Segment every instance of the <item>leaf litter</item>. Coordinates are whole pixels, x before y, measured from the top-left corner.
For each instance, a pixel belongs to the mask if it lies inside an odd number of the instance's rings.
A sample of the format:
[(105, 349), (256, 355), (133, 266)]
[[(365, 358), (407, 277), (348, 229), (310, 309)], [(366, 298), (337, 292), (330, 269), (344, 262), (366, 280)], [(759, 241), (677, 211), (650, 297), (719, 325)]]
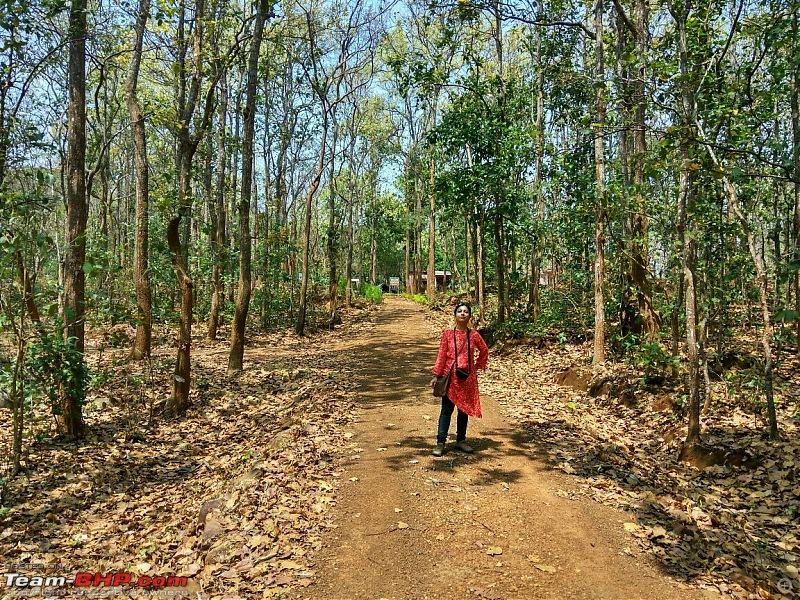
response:
[[(110, 374), (105, 382), (93, 389), (86, 415), (90, 435), (79, 445), (47, 437), (46, 415), (35, 420), (22, 475), (4, 483), (0, 519), (0, 555), (15, 563), (54, 566), (53, 575), (83, 571), (135, 571), (140, 574), (184, 576), (211, 599), (276, 597), (311, 583), (322, 538), (335, 524), (327, 517), (341, 482), (336, 462), (358, 459), (362, 451), (345, 429), (353, 420), (351, 369), (345, 353), (324, 352), (326, 341), (338, 332), (322, 332), (310, 343), (289, 333), (254, 336), (246, 357), (252, 364), (238, 376), (224, 373), (227, 343), (195, 342), (193, 405), (183, 418), (164, 422), (157, 417), (168, 396), (173, 350), (164, 339), (148, 368), (125, 362), (123, 352), (94, 352), (95, 370)], [(657, 411), (659, 395), (643, 387), (633, 389), (634, 407), (556, 382), (565, 372), (586, 362), (587, 346), (493, 348), (490, 369), (482, 379), (482, 392), (494, 396), (528, 436), (530, 451), (570, 477), (557, 494), (571, 499), (583, 496), (629, 512), (630, 534), (641, 552), (649, 553), (677, 578), (700, 587), (712, 586), (733, 598), (792, 598), (800, 589), (798, 576), (800, 491), (796, 475), (800, 457), (797, 422), (786, 417), (793, 394), (777, 391), (784, 442), (767, 442), (759, 422), (723, 396), (705, 420), (704, 441), (739, 459), (697, 470), (676, 461), (686, 421), (678, 411)], [(346, 318), (344, 327), (369, 328), (369, 309)], [(616, 364), (593, 374), (595, 378), (618, 378), (625, 367)], [(536, 569), (550, 573), (556, 569), (530, 557)], [(8, 413), (2, 411), (0, 425), (10, 432)], [(478, 597), (495, 597), (488, 589), (473, 590)], [(7, 435), (0, 443), (4, 455), (10, 456)]]
[[(491, 394), (527, 435), (528, 450), (571, 478), (556, 494), (569, 498), (585, 497), (626, 511), (635, 518), (624, 524), (624, 530), (633, 536), (640, 551), (650, 554), (677, 579), (701, 587), (712, 587), (731, 598), (793, 598), (800, 593), (800, 521), (800, 488), (797, 476), (800, 463), (800, 428), (795, 417), (799, 360), (787, 360), (785, 379), (793, 383), (776, 392), (783, 441), (769, 442), (764, 420), (746, 412), (724, 389), (714, 389), (713, 413), (703, 415), (703, 440), (723, 457), (715, 464), (692, 466), (677, 461), (686, 430), (686, 420), (679, 405), (666, 396), (679, 397), (680, 390), (650, 388), (637, 381), (641, 378), (626, 365), (576, 369), (575, 365), (585, 365), (591, 349), (586, 346), (510, 344), (492, 349), (490, 367), (482, 382), (482, 393)], [(634, 385), (619, 385), (623, 392), (613, 397), (614, 381), (634, 381)], [(570, 384), (568, 375), (575, 370), (589, 375)]]
[[(126, 362), (122, 349), (116, 354), (88, 349), (92, 368), (107, 375), (103, 384), (94, 388), (85, 412), (88, 435), (81, 444), (50, 438), (44, 425), (38, 440), (29, 442), (22, 475), (4, 483), (0, 519), (0, 554), (23, 574), (69, 575), (79, 572), (135, 571), (138, 575), (188, 576), (188, 592), (203, 592), (208, 599), (277, 597), (310, 584), (315, 572), (315, 553), (321, 548), (323, 536), (336, 525), (329, 518), (341, 477), (336, 463), (355, 448), (345, 430), (353, 416), (351, 365), (347, 365), (347, 353), (325, 353), (327, 342), (339, 332), (319, 332), (312, 341), (285, 332), (251, 337), (246, 356), (248, 368), (240, 374), (226, 375), (227, 342), (194, 341), (192, 406), (182, 418), (165, 420), (158, 415), (169, 396), (172, 348), (166, 342), (156, 349), (150, 366)], [(368, 327), (371, 309), (355, 311), (344, 327)], [(0, 425), (10, 432), (9, 414), (2, 410)], [(3, 438), (0, 448), (8, 457), (10, 440)], [(109, 398), (99, 409), (90, 399)]]

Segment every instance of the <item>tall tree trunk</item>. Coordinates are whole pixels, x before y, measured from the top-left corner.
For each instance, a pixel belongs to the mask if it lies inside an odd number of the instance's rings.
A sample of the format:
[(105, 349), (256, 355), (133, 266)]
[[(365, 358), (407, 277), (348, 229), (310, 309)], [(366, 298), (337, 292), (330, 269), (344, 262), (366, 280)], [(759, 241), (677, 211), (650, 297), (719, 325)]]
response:
[(338, 276), (337, 268), (338, 242), (339, 234), (336, 221), (336, 175), (335, 166), (336, 148), (338, 140), (338, 131), (335, 111), (331, 114), (332, 144), (332, 150), (330, 162), (329, 196), (328, 200), (329, 208), (329, 215), (326, 242), (326, 247), (329, 266), (329, 321), (332, 326), (335, 322), (338, 305)]
[[(262, 233), (260, 237), (262, 248), (260, 270), (261, 268), (262, 286), (261, 300), (259, 308), (261, 329), (267, 329), (269, 319), (269, 310), (272, 303), (273, 283), (270, 276), (273, 251), (270, 247), (270, 236), (273, 231), (274, 213), (271, 207), (275, 197), (274, 184), (272, 177), (273, 170), (272, 151), (272, 138), (269, 127), (264, 127), (261, 147), (265, 181), (264, 190), (264, 215)], [(265, 101), (264, 116), (266, 122), (272, 121), (272, 102), (268, 100), (271, 75), (268, 67), (264, 76)]]
[[(236, 199), (239, 193), (239, 164), (240, 152), (238, 143), (234, 143), (230, 155), (231, 164), (229, 171), (232, 180), (229, 192), (228, 205), (228, 212), (232, 230), (237, 216), (237, 204)], [(242, 137), (241, 124), (243, 87), (240, 72), (239, 80), (234, 83), (232, 89), (238, 92), (235, 94), (233, 128), (233, 140), (240, 140)], [(229, 240), (229, 247), (232, 253), (235, 251), (236, 247), (237, 236), (231, 234)]]
[(543, 129), (544, 109), (544, 72), (542, 60), (541, 28), (536, 28), (536, 54), (535, 58), (537, 70), (536, 97), (535, 134), (535, 167), (534, 186), (536, 194), (536, 200), (535, 209), (537, 222), (536, 235), (533, 240), (531, 264), (531, 278), (529, 292), (528, 310), (532, 313), (533, 322), (536, 323), (541, 313), (541, 270), (544, 229), (544, 198), (542, 168), (543, 168), (544, 142), (545, 138)]
[(442, 290), (445, 294), (448, 290), (448, 259), (449, 261), (447, 242), (447, 237), (444, 233), (440, 238), (441, 242), (441, 247), (443, 274), (443, 283)]
[(618, 150), (622, 188), (624, 192), (621, 199), (624, 216), (621, 220), (622, 238), (627, 243), (628, 261), (619, 261), (621, 285), (617, 286), (619, 290), (619, 305), (618, 309), (621, 334), (625, 335), (632, 332), (639, 333), (642, 329), (637, 317), (636, 298), (630, 291), (634, 286), (631, 273), (630, 247), (633, 239), (631, 213), (635, 210), (629, 198), (632, 187), (632, 166), (635, 161), (632, 140), (634, 105), (630, 68), (625, 56), (632, 51), (630, 38), (636, 34), (620, 3), (615, 3), (615, 43), (615, 59), (620, 91), (619, 108), (622, 124), (618, 137)]
[(700, 410), (701, 401), (700, 386), (700, 340), (698, 334), (698, 326), (696, 280), (694, 268), (696, 257), (695, 247), (696, 243), (690, 228), (686, 226), (688, 199), (691, 193), (690, 174), (682, 170), (681, 175), (679, 209), (679, 220), (683, 222), (678, 226), (682, 229), (683, 261), (683, 275), (685, 282), (685, 307), (687, 354), (689, 369), (689, 396), (688, 409), (689, 417), (687, 435), (684, 445), (687, 448), (701, 443), (701, 433)]
[[(793, 189), (794, 195), (793, 220), (793, 257), (800, 267), (800, 70), (795, 68), (793, 72), (790, 103), (791, 103), (793, 147), (794, 177)], [(800, 268), (794, 274), (793, 281), (795, 308), (795, 328), (796, 354), (800, 357)], [(792, 15), (792, 28), (794, 47), (795, 65), (800, 59), (800, 29), (798, 22), (800, 9), (796, 5)]]
[(231, 343), (228, 366), (228, 373), (242, 370), (246, 324), (252, 291), (251, 266), (250, 206), (251, 202), (255, 154), (254, 146), (258, 72), (258, 61), (265, 23), (269, 9), (269, 0), (259, 0), (256, 15), (248, 61), (244, 121), (244, 135), (242, 151), (242, 190), (239, 208), (239, 235), (240, 247), (239, 270), (239, 284), (231, 336)]
[[(86, 192), (85, 165), (86, 141), (86, 81), (85, 66), (87, 29), (86, 0), (72, 0), (69, 17), (69, 89), (66, 180), (66, 235), (67, 249), (64, 255), (64, 319), (66, 340), (80, 355), (80, 364), (72, 368), (83, 369), (85, 336), (85, 279), (84, 266), (86, 254), (86, 230), (88, 211)], [(77, 439), (83, 435), (82, 405), (84, 401), (84, 391), (81, 385), (62, 386), (60, 393), (60, 411), (56, 418), (60, 433)]]
[(12, 415), (12, 466), (11, 475), (14, 476), (20, 472), (23, 444), (25, 409), (25, 392), (24, 388), (25, 382), (24, 374), (26, 342), (25, 319), (20, 317), (17, 331), (17, 351), (12, 373), (9, 391), (10, 395)]
[(437, 291), (435, 250), (436, 242), (436, 220), (435, 216), (436, 206), (435, 183), (435, 161), (431, 158), (430, 168), (429, 189), (430, 206), (429, 225), (428, 254), (428, 264), (427, 269), (428, 275), (427, 298), (431, 303), (435, 300)]
[(40, 314), (35, 301), (33, 290), (33, 280), (26, 266), (21, 252), (17, 249), (13, 254), (17, 268), (23, 293), (23, 297), (27, 313), (32, 322), (38, 326), (41, 322)]
[[(216, 341), (220, 322), (220, 314), (224, 292), (222, 275), (225, 267), (226, 218), (225, 195), (226, 181), (227, 147), (226, 143), (228, 95), (227, 76), (223, 73), (221, 80), (218, 114), (216, 177), (215, 196), (212, 208), (210, 212), (211, 220), (212, 282), (212, 292), (211, 307), (207, 331), (207, 339)], [(216, 68), (224, 68), (218, 64)]]
[(683, 448), (690, 448), (701, 443), (701, 396), (700, 365), (702, 337), (698, 332), (698, 306), (695, 268), (697, 231), (694, 217), (694, 191), (695, 171), (692, 166), (694, 161), (692, 143), (698, 137), (694, 127), (696, 115), (695, 85), (696, 65), (690, 66), (687, 33), (687, 23), (691, 10), (690, 2), (678, 8), (669, 0), (668, 7), (675, 21), (678, 33), (677, 39), (680, 74), (680, 103), (678, 107), (679, 121), (681, 126), (679, 187), (678, 195), (677, 233), (682, 249), (682, 288), (685, 288), (685, 309), (687, 353), (689, 373), (688, 432)]
[(405, 221), (406, 225), (405, 234), (405, 260), (404, 267), (405, 285), (407, 293), (416, 294), (418, 282), (412, 278), (412, 246), (413, 242), (411, 233), (412, 229), (411, 224), (411, 194), (412, 176), (411, 169), (410, 156), (406, 156), (404, 167), (405, 179)]
[[(177, 88), (177, 126), (173, 127), (177, 138), (176, 164), (178, 176), (177, 194), (178, 216), (170, 221), (167, 232), (172, 261), (181, 294), (178, 351), (172, 385), (172, 394), (165, 409), (171, 414), (183, 413), (188, 407), (191, 378), (191, 339), (194, 299), (194, 283), (190, 275), (189, 264), (189, 221), (192, 217), (193, 199), (191, 191), (191, 178), (193, 158), (211, 118), (216, 80), (209, 86), (204, 99), (204, 107), (197, 130), (192, 134), (192, 126), (200, 96), (200, 91), (203, 75), (205, 4), (203, 0), (196, 0), (192, 44), (192, 55), (194, 59), (190, 76), (186, 71), (185, 56), (185, 23), (186, 7), (183, 5), (177, 32), (179, 46), (183, 52), (179, 63)], [(183, 219), (187, 220), (183, 233), (185, 245), (181, 244), (180, 226)]]
[(774, 329), (771, 319), (767, 272), (762, 249), (760, 249), (747, 217), (740, 208), (737, 190), (727, 176), (713, 148), (699, 123), (695, 122), (699, 137), (709, 154), (716, 167), (723, 173), (722, 178), (723, 187), (728, 199), (729, 206), (738, 219), (745, 234), (758, 281), (759, 299), (763, 325), (761, 339), (764, 361), (764, 387), (768, 416), (770, 438), (774, 440), (779, 439), (779, 434), (773, 388), (773, 374), (774, 362), (771, 345)]
[[(454, 230), (450, 228), (449, 235), (449, 243), (447, 247), (451, 250), (452, 254), (451, 258), (452, 264), (452, 272), (449, 289), (452, 291), (460, 290), (464, 287), (462, 274), (459, 268), (459, 259)], [(445, 240), (447, 236), (445, 233)]]
[(506, 285), (507, 275), (506, 277), (507, 265), (503, 229), (503, 214), (498, 210), (494, 216), (494, 236), (496, 247), (496, 275), (498, 290), (498, 297), (497, 320), (500, 324), (506, 322), (508, 309), (508, 301)]
[[(352, 299), (353, 295), (352, 288), (355, 235), (354, 222), (355, 190), (353, 184), (353, 172), (354, 168), (353, 153), (351, 153), (350, 164), (348, 171), (348, 178), (350, 182), (347, 207), (347, 243), (345, 268), (346, 292), (345, 304), (349, 309), (352, 305)], [(363, 285), (364, 282), (359, 277), (359, 282)]]
[(134, 164), (136, 199), (136, 236), (134, 264), (134, 281), (138, 314), (137, 319), (136, 337), (131, 353), (132, 359), (140, 359), (150, 356), (152, 333), (152, 303), (149, 273), (149, 174), (145, 120), (137, 98), (137, 86), (142, 54), (144, 33), (149, 13), (150, 0), (141, 0), (136, 22), (134, 48), (128, 70), (125, 91), (125, 99), (130, 117), (134, 151)]
[[(345, 266), (346, 296), (344, 305), (348, 308), (352, 307), (353, 292), (352, 288), (355, 233), (354, 215), (356, 200), (356, 181), (357, 177), (355, 160), (357, 133), (356, 117), (358, 111), (354, 108), (351, 116), (347, 176), (347, 242)], [(359, 277), (359, 282), (363, 287), (364, 281), (362, 272)]]
[(488, 316), (487, 312), (488, 310), (485, 283), (485, 269), (486, 263), (484, 237), (485, 227), (485, 210), (481, 207), (477, 216), (477, 220), (473, 234), (476, 272), (476, 284), (478, 303), (480, 307), (480, 321), (485, 323)]
[(378, 224), (377, 213), (377, 177), (373, 177), (371, 195), (370, 226), (370, 245), (369, 258), (370, 262), (369, 275), (371, 285), (377, 285), (377, 230)]
[(422, 280), (422, 264), (421, 260), (422, 236), (422, 189), (423, 185), (418, 171), (419, 167), (418, 161), (415, 161), (413, 170), (415, 198), (414, 217), (414, 228), (413, 232), (414, 238), (413, 268), (414, 272), (415, 289), (414, 293), (419, 292)]
[(646, 202), (644, 164), (647, 158), (646, 133), (646, 67), (644, 59), (648, 52), (649, 34), (649, 19), (648, 0), (636, 0), (635, 11), (635, 50), (640, 62), (633, 84), (634, 118), (633, 142), (634, 146), (633, 163), (634, 207), (632, 216), (631, 255), (631, 276), (637, 289), (638, 312), (643, 331), (650, 342), (654, 341), (660, 327), (660, 318), (653, 306), (652, 293), (649, 277), (648, 206)]
[(604, 297), (605, 259), (605, 200), (606, 196), (604, 142), (606, 115), (605, 88), (604, 28), (603, 19), (603, 0), (596, 0), (595, 7), (596, 57), (596, 83), (594, 149), (596, 173), (595, 242), (594, 283), (595, 318), (594, 324), (593, 365), (605, 363), (605, 301)]
[[(496, 246), (496, 274), (498, 289), (498, 322), (504, 323), (510, 315), (509, 295), (507, 286), (508, 276), (508, 262), (506, 249), (504, 225), (504, 213), (501, 207), (505, 204), (502, 197), (495, 197), (496, 202), (494, 220), (494, 235)], [(502, 148), (503, 141), (501, 137), (507, 123), (507, 96), (504, 75), (503, 20), (503, 5), (500, 0), (494, 0), (492, 8), (494, 24), (492, 35), (494, 39), (497, 64), (499, 119), (503, 126), (500, 130), (501, 134), (495, 141), (498, 151)], [(500, 156), (499, 151), (495, 156)]]
[(178, 353), (173, 378), (172, 395), (167, 405), (167, 413), (178, 414), (184, 412), (188, 406), (191, 381), (191, 335), (194, 300), (194, 283), (189, 274), (188, 244), (181, 244), (181, 223), (184, 218), (189, 220), (191, 208), (186, 202), (191, 202), (189, 193), (192, 149), (182, 140), (179, 155), (179, 172), (178, 197), (181, 208), (179, 212), (180, 216), (174, 218), (169, 222), (167, 236), (177, 281), (181, 295), (179, 319)]
[[(469, 215), (465, 215), (464, 239), (465, 257), (464, 287), (474, 303), (477, 297), (475, 294), (473, 294), (470, 282), (471, 277), (470, 260), (474, 260), (474, 252), (469, 251), (472, 247), (473, 249)], [(474, 273), (475, 269), (473, 268), (472, 272)]]
[(314, 196), (319, 187), (325, 166), (326, 147), (329, 124), (327, 111), (323, 106), (321, 139), (316, 172), (307, 192), (305, 203), (304, 238), (302, 266), (302, 279), (297, 319), (295, 329), (297, 335), (303, 336), (305, 332), (307, 306), (308, 284), (310, 276), (310, 262), (311, 222)]

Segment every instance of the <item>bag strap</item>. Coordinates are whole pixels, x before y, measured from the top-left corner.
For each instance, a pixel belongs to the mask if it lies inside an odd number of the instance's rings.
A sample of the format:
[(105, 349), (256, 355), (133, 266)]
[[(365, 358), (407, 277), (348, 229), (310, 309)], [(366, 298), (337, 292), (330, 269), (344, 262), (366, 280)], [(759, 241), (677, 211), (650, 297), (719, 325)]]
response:
[[(467, 332), (466, 338), (461, 345), (461, 350), (463, 350), (464, 346), (467, 345), (468, 351), (468, 372), (471, 372), (471, 330), (467, 327), (466, 334)], [(453, 335), (455, 354), (455, 358), (454, 363), (452, 368), (458, 368), (457, 364), (458, 360), (458, 350), (456, 342), (456, 329), (454, 326), (453, 331)]]

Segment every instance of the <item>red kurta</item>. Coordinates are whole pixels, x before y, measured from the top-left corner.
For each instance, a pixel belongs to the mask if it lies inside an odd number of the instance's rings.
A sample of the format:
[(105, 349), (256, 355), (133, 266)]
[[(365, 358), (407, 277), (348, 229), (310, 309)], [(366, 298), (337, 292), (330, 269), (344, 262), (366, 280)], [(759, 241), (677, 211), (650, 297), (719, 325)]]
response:
[[(447, 396), (461, 411), (471, 416), (479, 418), (482, 416), (478, 388), (477, 369), (486, 370), (488, 359), (488, 347), (479, 333), (475, 329), (470, 330), (470, 343), (473, 356), (468, 356), (466, 338), (466, 331), (448, 329), (443, 332), (437, 359), (432, 371), (435, 376), (443, 376), (453, 369), (450, 379)], [(458, 352), (458, 368), (466, 370), (469, 363), (470, 374), (468, 378), (462, 381), (457, 377), (453, 368), (456, 354), (456, 347), (453, 340), (454, 334)], [(477, 361), (473, 358), (475, 350), (479, 351)]]

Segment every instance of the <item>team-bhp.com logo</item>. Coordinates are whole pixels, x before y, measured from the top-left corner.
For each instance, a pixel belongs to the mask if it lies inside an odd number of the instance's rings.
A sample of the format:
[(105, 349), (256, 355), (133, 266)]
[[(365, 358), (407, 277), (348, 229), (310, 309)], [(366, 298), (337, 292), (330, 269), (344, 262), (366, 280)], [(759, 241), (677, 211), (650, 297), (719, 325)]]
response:
[(90, 588), (127, 586), (141, 588), (179, 588), (186, 587), (188, 583), (188, 577), (162, 576), (135, 576), (126, 572), (95, 573), (81, 572), (71, 576), (30, 576), (17, 573), (6, 573), (2, 575), (6, 588), (19, 589), (17, 590), (36, 588), (49, 589), (70, 587), (79, 588)]

